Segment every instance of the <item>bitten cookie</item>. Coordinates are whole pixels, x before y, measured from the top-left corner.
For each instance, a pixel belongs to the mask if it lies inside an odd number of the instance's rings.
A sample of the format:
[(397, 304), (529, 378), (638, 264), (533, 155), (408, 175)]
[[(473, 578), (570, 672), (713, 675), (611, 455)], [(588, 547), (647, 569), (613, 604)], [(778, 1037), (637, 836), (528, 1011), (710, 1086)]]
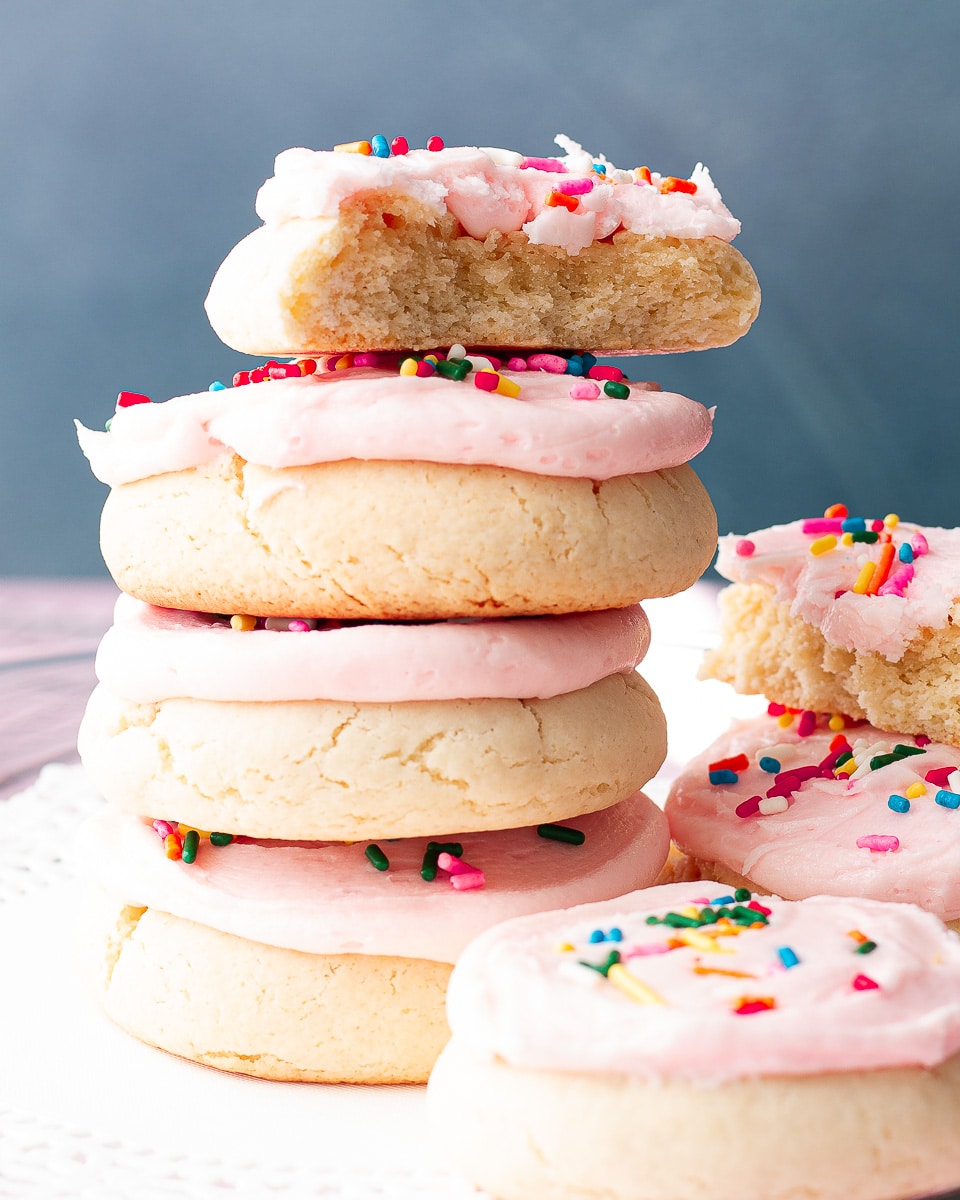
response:
[(455, 966), (447, 997), (452, 1038), (436, 1065), (427, 1092), (436, 1147), (478, 1187), (503, 1200), (791, 1200), (800, 1195), (826, 1200), (892, 1200), (960, 1185), (960, 1151), (955, 1134), (960, 1104), (960, 941), (934, 917), (913, 906), (819, 896), (798, 903), (728, 894), (714, 882), (655, 888), (607, 903), (513, 920), (480, 936)]
[(665, 807), (674, 841), (704, 876), (796, 899), (822, 893), (911, 902), (957, 926), (960, 918), (960, 749), (920, 738), (881, 732), (864, 722), (835, 732), (809, 711), (787, 727), (770, 715), (739, 723), (698, 756), (674, 782)]
[(826, 516), (721, 539), (717, 569), (734, 584), (721, 594), (722, 625), (720, 646), (706, 655), (702, 674), (731, 683), (738, 691), (758, 693), (793, 708), (844, 713), (884, 729), (960, 744), (960, 635), (957, 631), (960, 588), (960, 529), (924, 528), (897, 520), (853, 518), (834, 507)]
[(547, 370), (486, 372), (518, 389), (518, 395), (484, 391), (466, 379), (404, 374), (393, 368), (352, 367), (119, 408), (107, 434), (81, 429), (81, 443), (97, 477), (113, 486), (102, 515), (101, 544), (108, 567), (123, 591), (162, 606), (215, 612), (379, 619), (522, 615), (620, 607), (687, 588), (706, 570), (715, 543), (716, 519), (709, 497), (687, 462), (710, 440), (711, 417), (701, 405), (674, 394), (619, 381), (611, 396), (596, 382)]
[(234, 629), (226, 619), (160, 610), (123, 596), (97, 657), (99, 685), (89, 702), (77, 740), (83, 763), (105, 797), (125, 811), (143, 814), (171, 813), (199, 827), (262, 837), (343, 839), (407, 837), (446, 831), (492, 829), (556, 820), (618, 803), (652, 778), (665, 758), (665, 720), (654, 693), (634, 670), (648, 647), (650, 626), (639, 608), (545, 618), (395, 625), (362, 624), (311, 629), (309, 622), (270, 621), (276, 628)]
[[(237, 840), (221, 846), (203, 838), (193, 862), (167, 859), (161, 839), (148, 822), (106, 810), (82, 829), (78, 849), (79, 868), (99, 892), (88, 954), (96, 969), (95, 985), (108, 1016), (132, 1035), (174, 1053), (215, 1067), (269, 1078), (323, 1082), (422, 1083), (448, 1035), (443, 1005), (451, 965), (471, 937), (505, 918), (579, 900), (610, 897), (653, 881), (666, 858), (669, 839), (663, 814), (640, 794), (611, 809), (581, 817), (544, 838), (533, 828), (465, 835), (432, 850), (425, 839), (384, 842), (381, 846)], [(471, 869), (467, 887), (460, 890), (442, 855), (452, 851)], [(573, 831), (581, 844), (556, 839)]]
[(443, 347), (459, 341), (490, 348), (580, 346), (607, 353), (691, 350), (730, 344), (746, 332), (760, 307), (755, 273), (730, 243), (740, 229), (703, 166), (687, 180), (639, 169), (625, 172), (562, 137), (557, 140), (567, 152), (559, 158), (532, 159), (510, 151), (461, 147), (377, 155), (365, 141), (329, 153), (292, 148), (276, 158), (275, 175), (260, 188), (256, 208), (265, 224), (238, 244), (217, 272), (205, 304), (212, 327), (229, 346), (257, 355)]

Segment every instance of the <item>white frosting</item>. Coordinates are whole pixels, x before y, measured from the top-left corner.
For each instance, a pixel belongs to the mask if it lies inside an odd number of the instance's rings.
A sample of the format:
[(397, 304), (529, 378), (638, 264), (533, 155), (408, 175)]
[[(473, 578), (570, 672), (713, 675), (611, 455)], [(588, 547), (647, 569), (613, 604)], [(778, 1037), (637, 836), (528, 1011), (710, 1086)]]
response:
[[(488, 932), (468, 949), (455, 970), (448, 992), (448, 1014), (454, 1037), (476, 1052), (522, 1067), (716, 1083), (735, 1078), (936, 1065), (960, 1050), (960, 939), (929, 914), (910, 905), (820, 896), (795, 903), (761, 896), (758, 903), (770, 910), (769, 924), (714, 938), (705, 924), (684, 944), (688, 931), (646, 921), (731, 894), (722, 884), (701, 882), (654, 888), (602, 904), (521, 918)], [(629, 977), (648, 987), (657, 1002), (642, 1003), (579, 961), (602, 963), (615, 948)], [(742, 1000), (768, 998), (773, 1006), (747, 1014), (735, 1011)], [(623, 941), (591, 942), (592, 931), (621, 930)], [(799, 962), (788, 969), (780, 956), (781, 947), (793, 951)], [(877, 945), (864, 955), (853, 932)]]
[(114, 623), (99, 646), (96, 665), (98, 679), (114, 695), (145, 704), (176, 698), (246, 702), (320, 700), (385, 703), (400, 701), (490, 698), (543, 699), (581, 689), (611, 674), (632, 672), (648, 650), (650, 633), (648, 620), (639, 606), (590, 613), (466, 622), (370, 623), (318, 629), (302, 633), (264, 629), (241, 632), (207, 615), (157, 608), (121, 594), (115, 609)]
[[(696, 191), (661, 192), (660, 186), (667, 177), (652, 172), (650, 182), (636, 179), (632, 172), (619, 170), (602, 157), (588, 154), (578, 144), (560, 136), (557, 141), (568, 153), (555, 160), (559, 168), (522, 167), (523, 157), (508, 151), (455, 146), (438, 151), (414, 150), (405, 155), (385, 158), (354, 153), (293, 148), (276, 156), (274, 176), (259, 189), (255, 209), (265, 224), (276, 225), (299, 219), (331, 218), (355, 195), (373, 190), (401, 191), (439, 215), (449, 209), (470, 236), (483, 240), (493, 229), (507, 233), (523, 229), (533, 242), (564, 246), (571, 255), (620, 229), (645, 235), (690, 238), (716, 237), (731, 242), (741, 227), (727, 209), (706, 168), (699, 164), (689, 178)], [(581, 195), (576, 213), (545, 204), (548, 195), (569, 180), (590, 179), (593, 189)], [(606, 168), (601, 174), (594, 170), (595, 162)]]
[(707, 445), (712, 431), (711, 413), (701, 405), (680, 395), (631, 384), (628, 398), (616, 399), (603, 394), (590, 402), (569, 397), (575, 377), (533, 371), (501, 372), (522, 385), (520, 398), (479, 391), (471, 382), (400, 375), (397, 371), (357, 368), (178, 397), (159, 404), (139, 404), (116, 411), (108, 434), (77, 425), (80, 444), (97, 478), (113, 487), (149, 476), (201, 466), (226, 453), (235, 453), (250, 463), (281, 468), (353, 459), (425, 462), (498, 466), (539, 475), (601, 479), (680, 466)]
[(653, 882), (666, 859), (669, 843), (664, 815), (641, 792), (614, 807), (564, 822), (587, 835), (580, 847), (539, 838), (534, 828), (443, 836), (462, 845), (464, 860), (485, 873), (485, 886), (469, 891), (454, 891), (442, 870), (431, 884), (419, 877), (427, 839), (404, 839), (379, 843), (391, 863), (387, 871), (377, 872), (365, 856), (366, 844), (254, 842), (217, 847), (203, 841), (193, 865), (167, 859), (159, 836), (146, 821), (106, 809), (81, 829), (77, 847), (78, 869), (121, 903), (156, 909), (258, 942), (310, 953), (392, 955), (453, 963), (470, 939), (491, 926), (513, 916), (613, 896)]

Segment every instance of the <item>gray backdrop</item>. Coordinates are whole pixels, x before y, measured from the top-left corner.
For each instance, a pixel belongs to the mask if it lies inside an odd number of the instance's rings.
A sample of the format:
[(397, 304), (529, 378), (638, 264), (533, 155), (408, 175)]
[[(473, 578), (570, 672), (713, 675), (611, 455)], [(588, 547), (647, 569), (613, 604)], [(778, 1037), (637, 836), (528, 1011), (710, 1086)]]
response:
[(763, 311), (749, 336), (731, 349), (649, 360), (640, 374), (718, 408), (716, 434), (697, 466), (715, 500), (722, 531), (749, 528), (814, 512), (837, 500), (876, 516), (892, 510), (926, 523), (958, 524), (957, 321), (960, 3), (880, 0), (621, 0), (397, 4), (368, 0), (333, 5), (297, 0), (31, 2), (0, 13), (5, 63), (0, 73), (2, 381), (0, 388), (0, 575), (100, 574), (96, 522), (104, 494), (75, 446), (71, 417), (99, 428), (122, 388), (162, 398), (204, 388), (252, 361), (223, 347), (207, 326), (201, 303), (210, 279), (230, 247), (257, 224), (252, 201), (277, 152), (293, 144), (321, 148), (380, 132), (421, 145), (434, 132), (451, 144), (495, 144), (547, 155), (559, 130), (626, 167), (642, 163), (683, 176), (702, 158), (745, 230), (737, 241), (763, 284)]

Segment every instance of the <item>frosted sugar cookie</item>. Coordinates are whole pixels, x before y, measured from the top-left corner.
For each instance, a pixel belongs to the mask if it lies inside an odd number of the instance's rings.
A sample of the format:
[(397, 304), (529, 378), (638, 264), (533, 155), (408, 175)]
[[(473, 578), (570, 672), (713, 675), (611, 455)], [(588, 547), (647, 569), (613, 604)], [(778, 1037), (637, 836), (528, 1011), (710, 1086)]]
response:
[(734, 584), (721, 594), (722, 635), (719, 647), (706, 655), (702, 674), (731, 683), (738, 691), (758, 693), (785, 705), (817, 711), (841, 712), (883, 728), (960, 744), (960, 636), (957, 632), (957, 601), (960, 594), (960, 530), (922, 527), (893, 518), (850, 517), (843, 506), (833, 506), (824, 516), (721, 539), (717, 569)]
[(640, 608), (541, 618), (408, 624), (329, 624), (275, 620), (244, 631), (222, 618), (160, 610), (122, 596), (97, 657), (99, 685), (88, 705), (79, 734), (80, 757), (105, 797), (122, 809), (142, 815), (170, 811), (202, 828), (273, 838), (388, 838), (506, 827), (556, 820), (613, 805), (654, 776), (665, 755), (665, 722), (655, 694), (635, 671), (649, 644), (649, 624)]
[(882, 732), (863, 722), (835, 731), (809, 711), (785, 727), (777, 717), (767, 715), (739, 723), (693, 760), (673, 784), (666, 806), (672, 837), (703, 875), (797, 899), (823, 892), (915, 903), (954, 925), (960, 920), (960, 749), (917, 737)]
[(692, 350), (729, 344), (747, 332), (760, 304), (754, 271), (730, 243), (741, 227), (725, 207), (708, 171), (699, 164), (688, 180), (640, 169), (624, 171), (563, 137), (556, 139), (565, 153), (556, 158), (530, 158), (508, 150), (443, 147), (438, 138), (428, 150), (359, 142), (323, 153), (296, 147), (277, 156), (274, 175), (258, 193), (256, 209), (265, 224), (236, 245), (216, 274), (205, 305), (212, 327), (229, 346), (256, 354), (431, 348), (462, 341), (491, 348), (506, 346), (546, 349), (575, 345), (606, 353)]
[[(389, 367), (354, 365), (151, 403), (120, 406), (108, 432), (79, 431), (96, 476), (113, 487), (102, 514), (101, 545), (108, 566), (122, 590), (155, 604), (182, 609), (277, 616), (395, 618), (517, 615), (620, 607), (687, 588), (707, 567), (715, 540), (715, 515), (708, 496), (688, 463), (710, 440), (711, 414), (696, 402), (640, 384), (560, 373), (572, 358), (553, 354), (546, 370), (517, 358), (517, 370), (476, 368), (456, 378), (464, 359), (440, 359), (455, 375), (426, 365), (423, 374), (403, 374), (395, 358)], [(475, 386), (480, 375), (503, 392)]]
[(437, 1148), (478, 1187), (503, 1200), (790, 1200), (801, 1195), (827, 1200), (896, 1200), (960, 1185), (960, 1152), (955, 1135), (960, 1103), (960, 941), (933, 916), (913, 906), (821, 896), (795, 903), (726, 892), (720, 884), (700, 882), (646, 890), (610, 902), (514, 920), (487, 932), (468, 948), (454, 970), (447, 996), (452, 1038), (432, 1074), (427, 1097)]
[[(444, 990), (452, 964), (470, 938), (507, 917), (586, 899), (605, 898), (653, 882), (666, 857), (669, 839), (663, 814), (640, 793), (613, 808), (555, 827), (464, 834), (438, 845), (423, 839), (349, 845), (311, 842), (287, 843), (204, 836), (106, 810), (83, 829), (78, 848), (80, 870), (100, 892), (88, 953), (97, 970), (95, 987), (110, 1018), (143, 1041), (208, 1065), (269, 1078), (329, 1082), (423, 1082), (448, 1034), (444, 1013)], [(165, 844), (175, 842), (174, 858), (166, 857)]]

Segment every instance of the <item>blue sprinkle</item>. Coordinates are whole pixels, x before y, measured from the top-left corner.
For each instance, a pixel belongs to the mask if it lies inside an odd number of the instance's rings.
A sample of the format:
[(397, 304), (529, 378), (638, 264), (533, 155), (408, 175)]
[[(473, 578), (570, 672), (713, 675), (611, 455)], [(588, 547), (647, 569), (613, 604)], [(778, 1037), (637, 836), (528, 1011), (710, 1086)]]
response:
[(949, 809), (956, 809), (960, 808), (960, 794), (945, 789), (937, 790), (935, 797), (936, 804)]
[(588, 942), (594, 944), (602, 942), (606, 940), (603, 931), (599, 929), (595, 929), (589, 934)]
[(898, 557), (901, 562), (906, 563), (912, 563), (914, 560), (914, 553), (910, 543), (905, 542), (899, 547)]
[(713, 785), (736, 784), (738, 781), (738, 776), (736, 772), (728, 769), (709, 771), (709, 782)]
[(371, 146), (372, 154), (377, 157), (384, 158), (390, 157), (390, 147), (386, 139), (383, 135), (378, 134), (371, 138)]
[(591, 353), (584, 351), (580, 356), (586, 370), (588, 370), (597, 364), (597, 357)]
[(775, 774), (781, 770), (781, 762), (772, 756), (762, 756), (758, 762), (759, 767), (764, 771), (768, 773)]
[(901, 813), (905, 813), (909, 811), (911, 806), (909, 799), (895, 794), (889, 796), (888, 802), (888, 807), (893, 811)]
[(208, 390), (214, 392), (222, 390), (226, 390), (226, 385), (221, 382), (222, 381), (217, 380), (210, 384)]
[(579, 355), (573, 355), (567, 361), (565, 373), (574, 376), (584, 376), (586, 372), (583, 360)]
[(604, 175), (606, 174), (606, 168), (604, 164), (599, 163), (595, 162), (593, 166), (594, 171), (599, 174)]
[(607, 932), (607, 940), (613, 942), (622, 942), (623, 938), (623, 931), (618, 927), (614, 927)]
[(783, 966), (788, 969), (798, 965), (799, 960), (795, 952), (789, 947), (778, 947), (778, 955)]
[(864, 532), (866, 528), (865, 518), (859, 517), (848, 517), (842, 521), (841, 528), (843, 532)]
[(726, 905), (735, 903), (735, 897), (732, 895), (725, 895), (709, 901), (711, 905)]

